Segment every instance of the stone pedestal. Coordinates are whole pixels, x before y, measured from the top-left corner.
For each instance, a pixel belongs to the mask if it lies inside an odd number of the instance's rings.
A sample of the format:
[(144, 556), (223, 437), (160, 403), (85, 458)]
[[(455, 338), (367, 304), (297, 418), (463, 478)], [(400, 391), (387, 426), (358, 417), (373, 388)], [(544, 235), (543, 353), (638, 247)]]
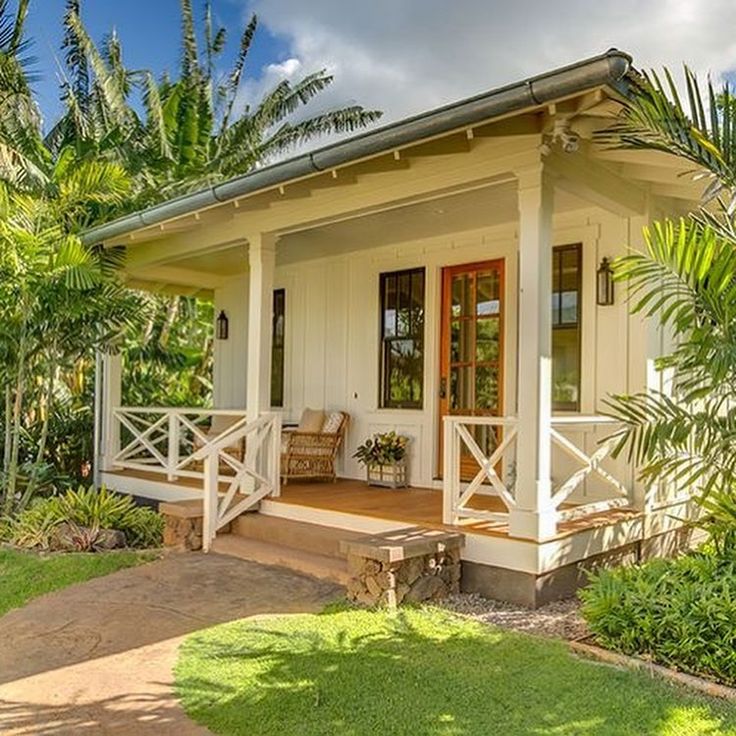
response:
[(377, 535), (372, 535), (341, 543), (341, 551), (346, 554), (351, 578), (347, 587), (348, 600), (365, 605), (383, 605), (394, 608), (404, 602), (418, 602), (437, 600), (459, 591), (461, 572), (461, 551), (464, 545), (464, 535), (457, 533), (413, 527)]
[(203, 525), (203, 505), (201, 500), (194, 500), (190, 501), (166, 502), (159, 504), (159, 512), (163, 515), (165, 522), (163, 537), (163, 543), (166, 548), (173, 548), (182, 551), (197, 551), (202, 549)]

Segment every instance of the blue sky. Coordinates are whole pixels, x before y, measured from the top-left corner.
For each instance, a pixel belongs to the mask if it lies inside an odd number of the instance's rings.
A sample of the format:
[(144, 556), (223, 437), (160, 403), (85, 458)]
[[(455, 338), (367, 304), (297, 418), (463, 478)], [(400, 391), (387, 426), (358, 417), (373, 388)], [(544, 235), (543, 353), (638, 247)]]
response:
[[(178, 63), (180, 21), (179, 0), (86, 0), (83, 4), (83, 18), (88, 29), (98, 42), (114, 27), (122, 40), (127, 65), (132, 68), (148, 68), (158, 73), (166, 69), (175, 69)], [(32, 0), (27, 29), (29, 36), (33, 38), (32, 54), (37, 58), (35, 69), (41, 78), (35, 85), (47, 124), (58, 114), (61, 108), (58, 99), (59, 64), (63, 58), (60, 49), (65, 0)], [(281, 61), (289, 54), (287, 41), (272, 35), (266, 27), (261, 27), (251, 53), (251, 68), (257, 76), (265, 65)], [(248, 11), (247, 3), (230, 0), (213, 0), (213, 13), (216, 20), (230, 30), (229, 56), (223, 56), (223, 61), (229, 60), (237, 49), (238, 37)], [(194, 4), (201, 18), (204, 5), (203, 0), (195, 0)]]
[[(637, 66), (644, 68), (667, 66), (677, 71), (685, 61), (700, 74), (710, 73), (716, 78), (731, 76), (736, 68), (736, 3), (732, 0), (616, 0), (557, 0), (553, 3), (526, 0), (390, 0), (213, 0), (214, 15), (231, 31), (232, 53), (244, 20), (252, 10), (258, 13), (261, 23), (241, 99), (251, 102), (283, 77), (295, 79), (325, 66), (336, 75), (333, 87), (319, 98), (319, 105), (343, 105), (355, 102), (385, 111), (386, 122), (591, 56), (614, 46), (632, 53)], [(97, 41), (114, 26), (123, 41), (128, 67), (161, 70), (178, 64), (179, 0), (83, 0), (85, 21)], [(59, 112), (57, 70), (64, 0), (32, 0), (29, 32), (34, 38), (39, 73), (44, 77), (36, 87), (48, 122)], [(194, 0), (200, 17), (205, 0)]]

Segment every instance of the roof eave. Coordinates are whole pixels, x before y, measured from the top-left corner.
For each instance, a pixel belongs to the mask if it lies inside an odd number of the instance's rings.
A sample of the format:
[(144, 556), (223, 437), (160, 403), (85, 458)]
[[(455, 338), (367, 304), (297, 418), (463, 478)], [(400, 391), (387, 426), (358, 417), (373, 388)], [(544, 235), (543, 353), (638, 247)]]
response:
[(243, 175), (209, 188), (181, 196), (88, 230), (82, 237), (87, 244), (101, 243), (209, 207), (284, 184), (290, 181), (393, 150), (402, 146), (508, 115), (599, 87), (606, 87), (626, 95), (632, 60), (630, 55), (612, 48), (604, 54), (402, 120)]

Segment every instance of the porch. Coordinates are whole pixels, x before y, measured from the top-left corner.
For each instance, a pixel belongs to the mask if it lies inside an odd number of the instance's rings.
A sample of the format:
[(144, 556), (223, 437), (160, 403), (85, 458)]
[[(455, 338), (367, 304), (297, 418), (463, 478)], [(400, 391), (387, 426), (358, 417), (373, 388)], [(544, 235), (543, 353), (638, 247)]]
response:
[[(166, 500), (201, 498), (207, 507), (205, 548), (213, 541), (218, 529), (230, 523), (238, 514), (255, 509), (277, 514), (285, 512), (284, 506), (297, 507), (302, 518), (319, 515), (317, 522), (359, 531), (381, 531), (397, 524), (464, 529), (470, 533), (499, 537), (523, 537), (512, 529), (512, 518), (517, 509), (517, 467), (524, 461), (517, 454), (517, 419), (512, 417), (450, 415), (444, 418), (442, 476), (428, 486), (391, 491), (369, 487), (363, 480), (341, 479), (339, 483), (282, 483), (280, 462), (282, 422), (279, 414), (265, 413), (252, 422), (244, 411), (185, 408), (117, 407), (111, 412), (107, 428), (114, 450), (107, 460), (102, 480), (129, 493)], [(542, 542), (636, 516), (632, 468), (608, 458), (615, 439), (609, 436), (616, 425), (607, 417), (567, 416), (551, 417), (550, 438), (553, 484), (550, 499), (554, 515), (554, 530)], [(213, 435), (211, 428), (227, 419), (227, 426)], [(347, 449), (341, 447), (343, 465)]]

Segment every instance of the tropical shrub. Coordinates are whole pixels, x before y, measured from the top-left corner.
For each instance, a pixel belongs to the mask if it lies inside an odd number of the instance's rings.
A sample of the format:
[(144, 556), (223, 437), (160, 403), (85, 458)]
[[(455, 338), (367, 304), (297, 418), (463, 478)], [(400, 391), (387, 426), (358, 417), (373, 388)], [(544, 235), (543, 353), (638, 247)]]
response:
[(94, 534), (90, 535), (91, 544), (81, 545), (82, 530), (118, 530), (125, 535), (127, 546), (138, 548), (156, 547), (161, 545), (163, 530), (163, 518), (151, 509), (137, 506), (131, 497), (120, 495), (103, 487), (98, 490), (92, 487), (68, 491), (62, 495), (38, 500), (15, 518), (6, 523), (5, 536), (8, 541), (20, 547), (48, 549), (51, 543), (55, 532), (63, 523), (79, 530), (80, 547), (94, 548)]
[(578, 594), (583, 602), (582, 613), (597, 642), (604, 646), (627, 654), (647, 657), (658, 663), (697, 675), (715, 679), (730, 685), (736, 685), (736, 559), (707, 552), (698, 552), (672, 560), (654, 560), (641, 565), (600, 571), (591, 576), (590, 585)]
[(612, 397), (608, 411), (622, 422), (614, 455), (625, 450), (638, 465), (644, 483), (691, 491), (704, 510), (700, 523), (720, 551), (736, 553), (736, 444), (736, 332), (733, 328), (736, 306), (736, 99), (726, 85), (721, 92), (709, 82), (704, 88), (686, 68), (684, 84), (688, 97), (680, 97), (670, 73), (642, 75), (614, 126), (604, 133), (602, 142), (616, 147), (664, 152), (680, 157), (690, 170), (689, 176), (703, 184), (702, 202), (682, 219), (657, 221), (644, 230), (644, 248), (615, 262), (616, 278), (626, 282), (633, 312), (655, 321), (670, 338), (671, 350), (658, 359), (658, 369), (668, 370), (671, 377), (667, 393), (648, 391)]

